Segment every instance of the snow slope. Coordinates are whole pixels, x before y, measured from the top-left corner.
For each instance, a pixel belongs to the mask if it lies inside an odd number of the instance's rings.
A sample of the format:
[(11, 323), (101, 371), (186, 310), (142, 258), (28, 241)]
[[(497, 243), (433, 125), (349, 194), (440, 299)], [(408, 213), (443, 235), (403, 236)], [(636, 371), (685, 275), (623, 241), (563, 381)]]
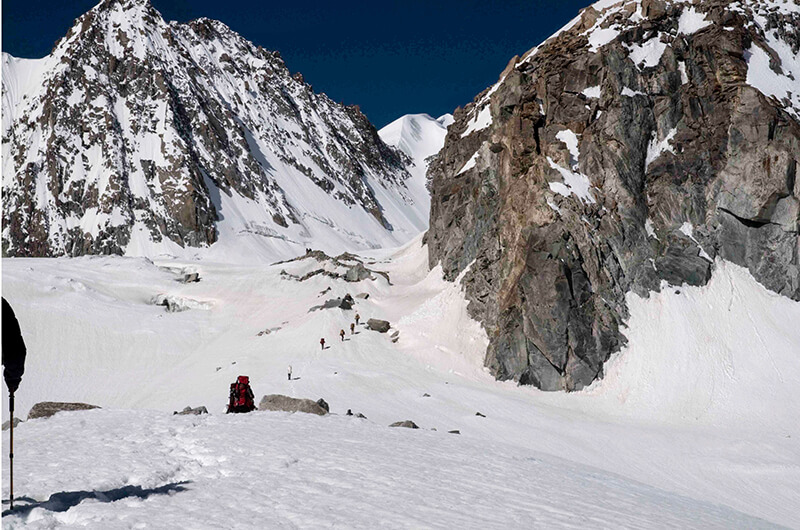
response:
[[(605, 378), (582, 393), (548, 393), (495, 380), (481, 367), (488, 337), (468, 316), (460, 286), (443, 281), (440, 268), (427, 272), (427, 251), (417, 239), (400, 250), (367, 252), (365, 266), (389, 273), (391, 285), (381, 276), (351, 284), (319, 274), (301, 283), (292, 279), (324, 266), (311, 259), (264, 266), (109, 257), (3, 260), (3, 294), (16, 309), (31, 353), (16, 405), (21, 416), (38, 400), (85, 401), (105, 409), (26, 422), (17, 428), (15, 490), (40, 502), (59, 492), (104, 491), (113, 498), (124, 487), (158, 488), (172, 484), (186, 490), (106, 503), (91, 499), (62, 513), (52, 512), (52, 503), (6, 523), (46, 527), (88, 524), (99, 529), (145, 522), (163, 527), (185, 517), (192, 527), (215, 527), (222, 518), (250, 527), (315, 527), (325, 524), (365, 527), (381, 522), (390, 527), (612, 526), (629, 527), (719, 527), (800, 526), (800, 434), (797, 419), (800, 372), (800, 304), (766, 291), (743, 269), (720, 261), (706, 287), (668, 287), (644, 300), (630, 294), (629, 346), (609, 363)], [(321, 418), (267, 412), (232, 418), (222, 415), (229, 385), (240, 374), (250, 375), (257, 398), (272, 393), (327, 400), (336, 416)], [(399, 342), (360, 326), (340, 342), (337, 331), (349, 328), (354, 311), (308, 309), (345, 292), (370, 294), (355, 305), (362, 318), (386, 318), (399, 333)], [(158, 294), (171, 295), (197, 308), (171, 314), (149, 302)], [(208, 407), (212, 415), (200, 419), (170, 416), (187, 405)], [(200, 283), (184, 284), (174, 281), (184, 270), (201, 272)], [(422, 431), (388, 429), (389, 422), (414, 420)], [(367, 415), (367, 422), (341, 416), (348, 409)], [(244, 507), (235, 491), (242, 483), (249, 485)], [(286, 381), (286, 365), (293, 365), (295, 380)], [(319, 336), (327, 337), (329, 348), (320, 350)]]
[(430, 197), (426, 186), (427, 180), (428, 159), (439, 152), (444, 144), (447, 128), (453, 121), (452, 115), (448, 114), (443, 115), (436, 119), (427, 114), (408, 114), (390, 123), (378, 131), (379, 136), (386, 144), (397, 148), (410, 157), (411, 163), (407, 168), (412, 177), (406, 183), (410, 194), (415, 204), (424, 204), (425, 208), (420, 212), (424, 217), (423, 226), (427, 226), (430, 209)]
[[(5, 528), (209, 528), (309, 528), (332, 527), (359, 528), (450, 528), (565, 527), (771, 528), (770, 523), (721, 507), (672, 494), (618, 476), (533, 451), (500, 444), (488, 447), (480, 441), (447, 433), (386, 428), (368, 421), (340, 416), (325, 418), (269, 412), (235, 416), (183, 417), (148, 411), (93, 411), (81, 414), (64, 414), (20, 428), (19, 446), (38, 453), (38, 460), (18, 462), (31, 476), (23, 483), (28, 496), (45, 501), (24, 506), (25, 517), (6, 518)], [(62, 472), (54, 475), (50, 463), (57, 461)], [(75, 443), (76, 432), (80, 432), (85, 443)]]

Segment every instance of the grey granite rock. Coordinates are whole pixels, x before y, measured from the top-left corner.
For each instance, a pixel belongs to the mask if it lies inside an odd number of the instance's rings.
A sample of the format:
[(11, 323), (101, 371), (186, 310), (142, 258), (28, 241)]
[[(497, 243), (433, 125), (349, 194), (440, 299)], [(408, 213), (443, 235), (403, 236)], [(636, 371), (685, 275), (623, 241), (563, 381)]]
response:
[(34, 419), (51, 417), (58, 412), (65, 411), (74, 411), (96, 409), (101, 407), (84, 403), (74, 402), (41, 402), (34, 405), (29, 412), (28, 420)]
[(295, 398), (283, 395), (265, 395), (259, 403), (258, 410), (265, 411), (303, 412), (322, 416), (328, 414), (328, 411), (315, 401), (310, 399)]
[(404, 421), (400, 421), (390, 424), (389, 427), (402, 427), (407, 428), (416, 429), (420, 428), (412, 421), (410, 420), (406, 420)]
[(181, 412), (176, 411), (172, 414), (177, 415), (195, 415), (208, 414), (208, 409), (204, 406), (196, 407), (194, 408), (187, 406)]
[[(622, 330), (628, 311), (625, 295), (631, 291), (642, 296), (660, 289), (660, 283), (702, 285), (712, 276), (716, 256), (748, 268), (758, 281), (775, 292), (800, 301), (800, 186), (796, 172), (800, 157), (800, 108), (793, 99), (776, 100), (747, 84), (748, 50), (754, 44), (775, 54), (753, 17), (766, 17), (790, 47), (800, 34), (800, 16), (777, 17), (761, 4), (754, 2), (735, 12), (722, 0), (703, 0), (693, 5), (711, 24), (695, 32), (677, 35), (678, 21), (688, 4), (663, 0), (643, 2), (644, 20), (636, 22), (623, 3), (583, 11), (576, 25), (508, 64), (498, 83), (455, 114), (444, 147), (430, 166), (431, 216), (427, 239), (430, 267), (440, 264), (448, 281), (462, 276), (470, 314), (482, 323), (490, 339), (484, 362), (496, 377), (549, 390), (579, 390), (603, 375), (604, 362), (627, 342)], [(633, 48), (654, 37), (666, 45), (656, 65), (634, 63)], [(617, 37), (595, 51), (587, 45), (588, 32), (613, 26), (620, 31)], [(474, 126), (481, 111), (492, 117), (490, 125), (480, 130)]]
[(381, 332), (379, 333), (384, 333), (388, 332), (391, 327), (390, 323), (387, 321), (378, 319), (374, 319), (370, 318), (367, 322), (367, 328), (371, 330)]

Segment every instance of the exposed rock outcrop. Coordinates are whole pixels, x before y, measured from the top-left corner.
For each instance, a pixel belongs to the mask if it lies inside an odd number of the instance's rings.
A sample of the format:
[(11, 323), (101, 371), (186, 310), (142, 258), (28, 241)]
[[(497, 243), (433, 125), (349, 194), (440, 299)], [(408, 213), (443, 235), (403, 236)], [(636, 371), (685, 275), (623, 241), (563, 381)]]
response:
[(88, 410), (101, 408), (97, 406), (84, 403), (74, 402), (41, 402), (34, 405), (29, 412), (27, 420), (42, 418), (47, 418), (52, 416), (58, 412), (65, 411), (71, 411)]
[(626, 294), (659, 291), (661, 283), (701, 285), (709, 280), (716, 256), (747, 267), (757, 280), (773, 291), (800, 300), (799, 225), (800, 97), (800, 13), (776, 2), (666, 1), (621, 1), (604, 8), (588, 7), (574, 23), (507, 66), (499, 82), (456, 113), (443, 149), (431, 167), (431, 225), (427, 237), (431, 267), (441, 263), (446, 279), (455, 280), (461, 273), (471, 315), (482, 322), (490, 338), (485, 363), (497, 377), (550, 390), (579, 390), (602, 375), (604, 362), (627, 342), (620, 328), (628, 315)]
[(173, 415), (195, 415), (208, 414), (208, 409), (204, 406), (196, 407), (194, 408), (188, 406), (179, 412), (174, 410)]
[(301, 412), (314, 414), (322, 416), (328, 414), (328, 410), (317, 402), (310, 399), (293, 398), (285, 395), (265, 395), (259, 403), (258, 410), (269, 411)]
[[(332, 257), (319, 250), (308, 250), (306, 254), (292, 259), (278, 262), (273, 265), (299, 262), (310, 258), (320, 262), (321, 267), (308, 272), (302, 275), (291, 274), (284, 269), (281, 270), (281, 275), (301, 282), (318, 275), (322, 275), (336, 279), (342, 279), (348, 282), (356, 282), (366, 279), (375, 280), (373, 274), (384, 277), (389, 285), (392, 285), (388, 273), (382, 271), (372, 270), (364, 266), (362, 260), (353, 254), (345, 253)], [(364, 298), (369, 297), (368, 293)]]
[(21, 419), (17, 417), (13, 417), (13, 419), (2, 423), (2, 431), (9, 430), (11, 427), (13, 421), (13, 426), (16, 428), (22, 421)]
[(313, 306), (308, 310), (311, 312), (322, 309), (340, 308), (346, 310), (351, 310), (354, 304), (354, 300), (350, 294), (345, 294), (345, 296), (340, 298), (326, 300), (322, 305)]
[(387, 321), (378, 319), (374, 319), (370, 318), (367, 322), (367, 328), (371, 330), (381, 332), (379, 333), (384, 333), (388, 332), (391, 327), (390, 323)]
[(415, 429), (419, 429), (419, 428), (413, 421), (409, 420), (403, 420), (405, 421), (400, 421), (390, 424), (389, 427), (401, 427)]

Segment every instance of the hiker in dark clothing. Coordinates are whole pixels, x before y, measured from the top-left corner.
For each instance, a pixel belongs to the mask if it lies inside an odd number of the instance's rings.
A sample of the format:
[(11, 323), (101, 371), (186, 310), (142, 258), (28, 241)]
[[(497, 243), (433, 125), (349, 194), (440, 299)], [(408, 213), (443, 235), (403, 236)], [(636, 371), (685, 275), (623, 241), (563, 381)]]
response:
[(355, 324), (353, 323), (351, 323), (350, 326), (351, 335), (353, 335), (354, 334)]
[(355, 324), (357, 325), (359, 324), (360, 316), (358, 313), (355, 316)]
[(323, 338), (320, 339), (321, 349), (324, 350), (325, 344), (325, 339)]
[(20, 384), (24, 370), (24, 365), (26, 357), (26, 347), (22, 336), (20, 327), (12, 308), (8, 303), (5, 298), (2, 298), (2, 363), (4, 367), (4, 377), (10, 393), (14, 394)]
[(344, 329), (341, 329), (340, 332), (340, 336), (342, 341), (344, 341), (345, 337), (345, 333)]
[(288, 367), (288, 380), (291, 381), (292, 379), (292, 367), (290, 364)]

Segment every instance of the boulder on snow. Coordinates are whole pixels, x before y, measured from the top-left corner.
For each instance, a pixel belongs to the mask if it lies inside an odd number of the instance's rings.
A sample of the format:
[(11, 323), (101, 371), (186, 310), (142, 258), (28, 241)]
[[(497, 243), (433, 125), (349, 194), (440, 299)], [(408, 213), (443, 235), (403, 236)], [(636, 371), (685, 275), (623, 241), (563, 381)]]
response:
[(311, 312), (321, 309), (339, 308), (347, 310), (350, 310), (355, 302), (350, 294), (346, 294), (344, 297), (326, 300), (322, 305), (313, 306), (308, 310)]
[(374, 319), (369, 319), (367, 322), (368, 329), (380, 332), (381, 333), (387, 333), (391, 326), (389, 322), (384, 320)]
[(52, 402), (41, 402), (34, 405), (29, 412), (28, 419), (46, 418), (52, 416), (58, 412), (63, 411), (68, 411), (87, 410), (101, 408), (97, 406), (84, 403)]
[(287, 396), (274, 394), (264, 396), (259, 403), (258, 410), (265, 411), (274, 411), (301, 412), (315, 414), (322, 416), (329, 412), (316, 402), (310, 399), (294, 398)]
[(15, 417), (11, 420), (7, 421), (2, 424), (2, 430), (4, 431), (9, 429), (11, 425), (11, 424), (13, 420), (13, 426), (16, 428), (21, 421), (19, 417)]
[(322, 398), (321, 398), (315, 403), (318, 405), (326, 411), (326, 412), (330, 412), (328, 403)]
[(209, 302), (200, 301), (173, 295), (159, 294), (152, 299), (152, 303), (155, 305), (164, 306), (168, 312), (179, 312), (191, 309), (201, 309), (206, 310), (211, 309), (213, 304)]
[(352, 309), (352, 308), (354, 304), (355, 303), (353, 298), (350, 294), (346, 294), (342, 299), (339, 306), (342, 309), (348, 309), (346, 310)]
[(390, 424), (389, 427), (402, 427), (414, 429), (418, 429), (419, 428), (413, 421), (409, 420), (404, 420), (406, 421), (400, 421)]
[(361, 263), (356, 264), (348, 269), (344, 276), (345, 281), (350, 282), (355, 282), (367, 279), (373, 279), (373, 278), (369, 270)]
[(368, 299), (370, 295), (368, 294), (370, 293), (360, 293), (356, 295), (356, 298), (363, 299)]
[(180, 281), (183, 283), (195, 283), (200, 281), (200, 277), (198, 272), (193, 272), (189, 273), (185, 273)]
[(208, 414), (207, 408), (204, 406), (193, 408), (187, 406), (180, 412), (174, 410), (173, 415), (193, 415)]

